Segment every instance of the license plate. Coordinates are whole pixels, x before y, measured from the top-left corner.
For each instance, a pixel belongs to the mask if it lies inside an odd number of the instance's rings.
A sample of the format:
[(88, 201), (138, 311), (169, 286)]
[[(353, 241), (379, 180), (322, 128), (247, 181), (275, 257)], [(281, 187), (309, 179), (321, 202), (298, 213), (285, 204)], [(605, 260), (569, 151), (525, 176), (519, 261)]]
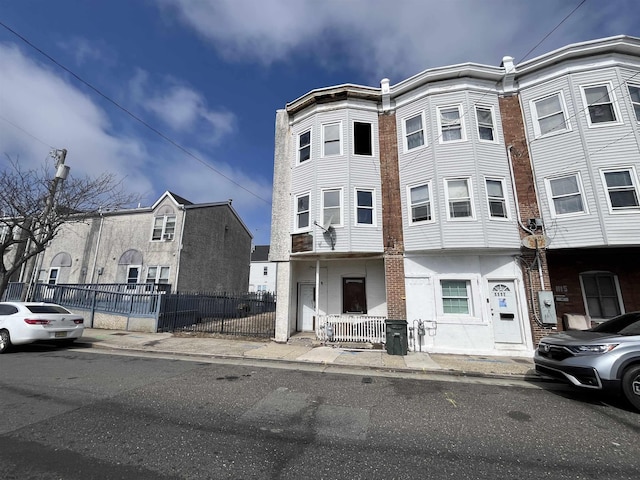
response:
[(61, 331), (59, 332), (55, 332), (55, 337), (58, 338), (66, 337), (67, 336), (67, 332), (65, 331)]

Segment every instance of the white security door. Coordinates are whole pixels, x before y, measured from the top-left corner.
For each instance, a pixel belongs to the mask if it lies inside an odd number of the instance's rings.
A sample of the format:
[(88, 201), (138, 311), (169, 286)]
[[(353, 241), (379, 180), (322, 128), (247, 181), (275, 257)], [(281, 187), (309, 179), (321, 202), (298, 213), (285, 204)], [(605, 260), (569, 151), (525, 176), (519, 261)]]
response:
[(522, 343), (522, 335), (521, 320), (518, 314), (519, 310), (515, 293), (514, 281), (502, 281), (500, 282), (489, 282), (489, 286), (491, 298), (490, 302), (494, 335), (494, 340), (498, 343)]
[(312, 284), (299, 284), (298, 289), (298, 308), (297, 331), (314, 331), (315, 307), (315, 286)]

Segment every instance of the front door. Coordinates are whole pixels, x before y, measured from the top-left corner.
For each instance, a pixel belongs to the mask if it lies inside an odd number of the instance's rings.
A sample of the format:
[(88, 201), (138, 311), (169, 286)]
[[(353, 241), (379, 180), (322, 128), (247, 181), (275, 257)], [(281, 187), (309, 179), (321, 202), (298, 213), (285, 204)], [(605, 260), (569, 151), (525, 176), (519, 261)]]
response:
[(314, 331), (315, 309), (315, 285), (311, 284), (299, 284), (298, 289), (298, 300), (297, 331)]
[(522, 343), (522, 332), (518, 306), (515, 291), (515, 285), (513, 281), (495, 281), (489, 282), (489, 286), (491, 298), (490, 303), (495, 342), (500, 343), (509, 343), (518, 344)]

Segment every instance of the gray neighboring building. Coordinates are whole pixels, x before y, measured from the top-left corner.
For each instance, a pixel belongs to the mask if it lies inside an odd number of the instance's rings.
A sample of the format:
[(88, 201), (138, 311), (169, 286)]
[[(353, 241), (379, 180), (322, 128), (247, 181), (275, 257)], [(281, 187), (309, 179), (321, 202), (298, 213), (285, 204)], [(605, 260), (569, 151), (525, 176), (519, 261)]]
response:
[(167, 190), (151, 207), (99, 212), (93, 217), (81, 222), (65, 224), (38, 260), (37, 282), (55, 284), (141, 283), (146, 282), (169, 284), (172, 291), (195, 292), (246, 292), (248, 288), (252, 235), (229, 201), (195, 204)]

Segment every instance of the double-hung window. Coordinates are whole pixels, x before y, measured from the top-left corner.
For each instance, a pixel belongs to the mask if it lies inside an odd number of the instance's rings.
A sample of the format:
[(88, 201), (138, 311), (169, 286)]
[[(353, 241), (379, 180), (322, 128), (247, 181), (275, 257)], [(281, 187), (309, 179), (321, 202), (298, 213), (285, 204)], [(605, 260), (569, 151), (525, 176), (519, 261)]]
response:
[(487, 178), (486, 181), (487, 196), (488, 200), (490, 216), (493, 218), (508, 218), (505, 193), (504, 183), (504, 179), (493, 179)]
[(154, 221), (152, 235), (152, 241), (158, 241), (163, 240), (168, 241), (172, 241), (175, 233), (176, 217), (175, 215), (165, 215), (163, 216), (158, 216), (154, 217)]
[(342, 189), (328, 189), (322, 191), (323, 197), (323, 226), (340, 225), (342, 224)]
[(470, 286), (470, 282), (467, 280), (441, 280), (440, 282), (442, 294), (442, 305), (444, 314), (471, 315)]
[(342, 151), (341, 140), (341, 123), (340, 122), (323, 125), (323, 156), (330, 156), (341, 155)]
[(404, 121), (405, 137), (405, 150), (407, 151), (424, 146), (425, 144), (424, 127), (423, 114), (419, 114), (409, 118)]
[(480, 141), (495, 142), (495, 128), (493, 111), (492, 107), (486, 106), (476, 106), (476, 117), (478, 128), (478, 133)]
[(628, 89), (633, 108), (635, 113), (635, 117), (638, 122), (640, 122), (640, 86), (634, 85), (627, 85)]
[(546, 180), (551, 199), (550, 205), (553, 215), (561, 215), (581, 213), (585, 213), (580, 177), (576, 174), (549, 179)]
[(437, 107), (438, 115), (438, 122), (440, 129), (440, 143), (451, 142), (466, 140), (463, 126), (462, 113), (462, 108), (458, 104), (453, 106)]
[(636, 177), (634, 169), (628, 168), (629, 169), (611, 170), (602, 172), (607, 190), (609, 204), (612, 211), (628, 211), (630, 210), (637, 211), (640, 206)]
[(611, 123), (617, 123), (619, 117), (616, 111), (615, 99), (609, 84), (599, 84), (601, 85), (582, 86), (583, 99), (588, 111), (587, 121), (590, 126)]
[(353, 123), (353, 141), (354, 155), (373, 156), (372, 129), (372, 123), (358, 122), (357, 121)]
[(374, 225), (375, 221), (374, 196), (374, 190), (356, 189), (356, 223), (359, 225)]
[(599, 318), (601, 319), (614, 317), (622, 313), (620, 306), (621, 304), (617, 279), (614, 275), (608, 272), (589, 272), (580, 275), (580, 280), (582, 287), (588, 315), (592, 318)]
[(414, 223), (432, 220), (430, 188), (430, 184), (426, 184), (413, 187), (409, 187), (409, 197), (410, 219), (411, 223)]
[(570, 125), (566, 118), (564, 99), (562, 93), (560, 92), (541, 99), (532, 101), (532, 114), (534, 118), (534, 128), (536, 137), (543, 136), (551, 133), (555, 133), (570, 130)]
[(165, 284), (169, 284), (169, 277), (170, 267), (166, 266), (149, 266), (147, 269), (146, 283)]
[(310, 206), (310, 197), (308, 193), (306, 194), (298, 195), (296, 198), (296, 230), (303, 230), (308, 228), (310, 224), (310, 214), (309, 210)]
[(50, 268), (49, 273), (47, 281), (48, 284), (53, 285), (57, 284), (58, 280), (59, 272), (59, 268)]
[(311, 158), (311, 130), (307, 130), (298, 136), (298, 162), (303, 163)]
[(468, 178), (463, 178), (461, 179), (449, 179), (445, 180), (446, 184), (447, 202), (448, 217), (451, 219), (473, 218), (473, 213), (470, 182)]

